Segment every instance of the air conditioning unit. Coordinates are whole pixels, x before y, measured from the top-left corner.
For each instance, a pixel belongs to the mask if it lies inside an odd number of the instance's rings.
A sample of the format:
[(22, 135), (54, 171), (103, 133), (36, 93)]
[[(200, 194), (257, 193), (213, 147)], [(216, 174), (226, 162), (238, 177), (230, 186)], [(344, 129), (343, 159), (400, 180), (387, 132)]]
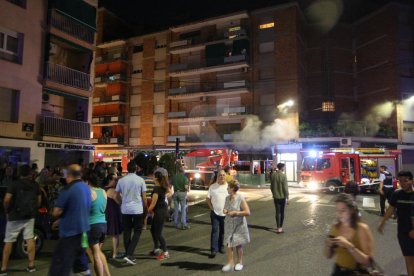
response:
[(352, 142), (351, 138), (340, 138), (340, 146), (343, 147), (347, 147), (352, 146)]

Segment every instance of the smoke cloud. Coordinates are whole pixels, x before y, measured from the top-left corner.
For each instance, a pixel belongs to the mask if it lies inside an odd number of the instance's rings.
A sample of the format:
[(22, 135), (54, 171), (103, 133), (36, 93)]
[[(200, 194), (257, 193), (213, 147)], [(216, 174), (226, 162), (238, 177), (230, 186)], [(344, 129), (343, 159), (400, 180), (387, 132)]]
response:
[(358, 120), (358, 117), (356, 113), (344, 113), (340, 115), (336, 127), (337, 131), (340, 135), (345, 136), (375, 136), (380, 129), (380, 125), (389, 118), (390, 118), (396, 106), (391, 102), (387, 102), (382, 104), (376, 105), (370, 109), (368, 113), (362, 120)]
[(292, 123), (292, 121), (288, 119), (276, 119), (272, 124), (267, 126), (262, 129), (263, 124), (257, 116), (251, 115), (246, 119), (246, 123), (245, 127), (241, 131), (233, 132), (233, 140), (237, 147), (245, 149), (262, 149), (270, 147), (277, 143), (287, 142), (291, 139), (295, 139), (298, 138), (298, 128), (296, 124)]
[(308, 20), (314, 27), (318, 29), (322, 32), (325, 33), (331, 30), (335, 26), (339, 19), (343, 11), (343, 4), (342, 0), (318, 0), (313, 3), (307, 8), (306, 13)]

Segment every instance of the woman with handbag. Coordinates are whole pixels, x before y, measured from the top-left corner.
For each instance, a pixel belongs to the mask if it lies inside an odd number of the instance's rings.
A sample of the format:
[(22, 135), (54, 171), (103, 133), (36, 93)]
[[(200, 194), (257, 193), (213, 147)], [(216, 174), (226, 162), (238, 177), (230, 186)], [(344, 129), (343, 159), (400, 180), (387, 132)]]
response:
[(336, 210), (336, 216), (337, 222), (332, 226), (328, 237), (325, 243), (324, 253), (327, 258), (332, 258), (335, 254), (336, 260), (334, 270), (331, 276), (340, 276), (357, 275), (358, 271), (360, 267), (368, 267), (372, 265), (372, 258), (374, 254), (374, 241), (370, 230), (367, 224), (360, 222), (358, 207), (350, 194), (339, 194), (335, 200)]

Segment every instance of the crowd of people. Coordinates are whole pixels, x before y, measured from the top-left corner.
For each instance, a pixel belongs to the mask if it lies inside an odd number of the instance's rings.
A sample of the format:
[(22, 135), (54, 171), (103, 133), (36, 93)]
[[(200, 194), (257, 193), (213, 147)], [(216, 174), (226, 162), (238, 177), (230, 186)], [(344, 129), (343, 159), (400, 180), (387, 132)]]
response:
[[(107, 258), (122, 259), (128, 264), (136, 265), (134, 254), (143, 230), (150, 224), (153, 248), (149, 254), (158, 260), (169, 259), (170, 255), (163, 229), (170, 215), (169, 208), (173, 201), (173, 224), (177, 229), (188, 230), (187, 215), (187, 194), (189, 190), (189, 181), (181, 168), (170, 178), (167, 170), (160, 166), (143, 169), (132, 161), (127, 164), (127, 175), (122, 175), (122, 169), (115, 164), (107, 164), (100, 162), (83, 167), (77, 164), (55, 169), (45, 168), (38, 172), (37, 166), (22, 165), (17, 172), (9, 166), (4, 166), (0, 172), (0, 184), (8, 188), (3, 203), (7, 218), (7, 222), (0, 275), (7, 275), (7, 268), (12, 246), (21, 230), (28, 247), (28, 257), (27, 272), (35, 272), (34, 221), (38, 207), (44, 205), (51, 209), (52, 229), (58, 229), (59, 237), (49, 269), (49, 275), (69, 275), (74, 272), (90, 275), (88, 258), (92, 263), (96, 275), (110, 275)], [(250, 215), (250, 209), (244, 197), (238, 193), (240, 185), (231, 175), (228, 170), (220, 167), (208, 189), (206, 201), (210, 211), (211, 228), (210, 251), (209, 258), (215, 258), (217, 253), (227, 254), (227, 262), (222, 268), (223, 272), (238, 271), (243, 270), (243, 246), (251, 241), (246, 217)], [(327, 258), (335, 257), (335, 264), (332, 275), (358, 275), (375, 266), (374, 256), (375, 242), (369, 226), (363, 222), (357, 204), (354, 183), (348, 183), (344, 193), (338, 195), (335, 200), (336, 214), (336, 221), (331, 227), (325, 243), (324, 254)], [(383, 212), (383, 205), (381, 201), (381, 220), (376, 229), (382, 234), (387, 220), (395, 215), (398, 225), (398, 241), (405, 260), (408, 276), (414, 276), (414, 207), (413, 174), (407, 170), (397, 173), (400, 189), (393, 191), (386, 167), (381, 167), (380, 194), (390, 206)], [(289, 201), (289, 192), (284, 164), (279, 162), (270, 176), (271, 188), (275, 210), (275, 233), (280, 234), (284, 233), (285, 208)], [(107, 235), (111, 237), (111, 255), (105, 256), (101, 249)], [(121, 233), (123, 237), (124, 253), (119, 248)], [(18, 201), (30, 202), (24, 208)]]

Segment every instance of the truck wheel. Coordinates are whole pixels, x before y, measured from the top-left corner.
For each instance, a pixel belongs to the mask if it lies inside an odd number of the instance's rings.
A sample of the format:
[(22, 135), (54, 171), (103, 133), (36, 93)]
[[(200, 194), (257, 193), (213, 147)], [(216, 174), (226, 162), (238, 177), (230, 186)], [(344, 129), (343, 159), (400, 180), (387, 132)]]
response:
[(330, 193), (333, 193), (337, 192), (338, 186), (335, 182), (331, 181), (330, 180), (327, 184), (328, 190)]

